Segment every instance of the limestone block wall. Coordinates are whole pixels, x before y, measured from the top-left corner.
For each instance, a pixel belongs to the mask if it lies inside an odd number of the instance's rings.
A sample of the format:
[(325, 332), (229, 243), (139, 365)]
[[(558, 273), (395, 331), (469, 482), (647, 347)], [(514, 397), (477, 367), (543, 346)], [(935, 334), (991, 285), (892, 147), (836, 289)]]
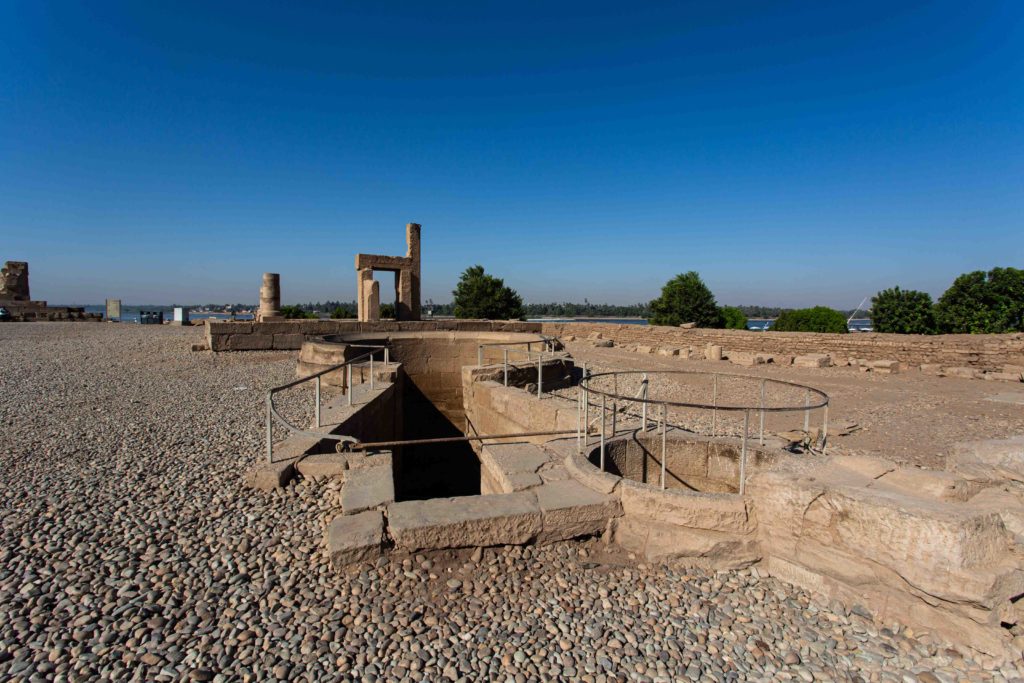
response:
[(720, 345), (727, 351), (797, 355), (811, 353), (828, 353), (839, 359), (895, 360), (912, 365), (932, 363), (997, 371), (1006, 365), (1024, 365), (1024, 334), (982, 335), (905, 335), (870, 333), (830, 334), (735, 330), (687, 329), (675, 327), (593, 323), (542, 323), (542, 333), (553, 336), (587, 338), (598, 333), (620, 345), (630, 344), (702, 349), (709, 344)]
[[(480, 434), (497, 434), (563, 430), (572, 431), (577, 429), (577, 413), (576, 402), (555, 396), (546, 395), (541, 400), (534, 394), (513, 386), (506, 387), (501, 383), (489, 380), (479, 381), (473, 376), (474, 368), (467, 368), (464, 373), (463, 394), (465, 413), (473, 430)], [(556, 437), (550, 436), (520, 438), (515, 440), (535, 443), (543, 443)]]
[(306, 339), (317, 336), (344, 334), (398, 332), (435, 332), (440, 331), (540, 333), (541, 323), (497, 321), (440, 320), (436, 321), (381, 321), (361, 322), (353, 320), (285, 320), (287, 321), (261, 323), (249, 321), (209, 321), (206, 330), (208, 347), (213, 351), (284, 350), (299, 350)]

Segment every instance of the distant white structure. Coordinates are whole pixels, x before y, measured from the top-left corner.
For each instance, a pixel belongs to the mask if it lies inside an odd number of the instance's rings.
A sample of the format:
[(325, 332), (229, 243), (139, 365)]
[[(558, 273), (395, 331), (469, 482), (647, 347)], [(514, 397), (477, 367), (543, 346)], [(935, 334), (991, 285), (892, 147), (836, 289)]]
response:
[(189, 315), (189, 309), (186, 307), (174, 307), (172, 324), (177, 325), (186, 325), (190, 324)]

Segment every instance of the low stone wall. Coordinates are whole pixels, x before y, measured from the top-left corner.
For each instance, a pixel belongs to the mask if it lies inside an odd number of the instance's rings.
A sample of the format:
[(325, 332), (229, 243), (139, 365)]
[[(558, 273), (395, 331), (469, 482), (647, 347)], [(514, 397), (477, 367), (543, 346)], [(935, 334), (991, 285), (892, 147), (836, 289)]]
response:
[(395, 322), (391, 321), (361, 322), (353, 320), (285, 320), (287, 321), (258, 323), (253, 321), (238, 322), (210, 321), (207, 325), (207, 344), (211, 351), (282, 350), (299, 350), (305, 339), (316, 336), (343, 334), (402, 332), (441, 332), (445, 331), (478, 332), (507, 332), (540, 333), (541, 323), (527, 323), (512, 321), (485, 321), (451, 320)]
[(723, 346), (725, 351), (797, 355), (813, 353), (826, 353), (841, 361), (851, 358), (870, 360), (895, 360), (909, 365), (936, 364), (998, 371), (1007, 365), (1024, 366), (1024, 334), (980, 335), (908, 335), (869, 333), (829, 334), (786, 332), (706, 329), (599, 323), (542, 323), (542, 333), (563, 338), (571, 336), (586, 339), (599, 335), (620, 345), (630, 344), (654, 347), (694, 348), (700, 350), (710, 344)]

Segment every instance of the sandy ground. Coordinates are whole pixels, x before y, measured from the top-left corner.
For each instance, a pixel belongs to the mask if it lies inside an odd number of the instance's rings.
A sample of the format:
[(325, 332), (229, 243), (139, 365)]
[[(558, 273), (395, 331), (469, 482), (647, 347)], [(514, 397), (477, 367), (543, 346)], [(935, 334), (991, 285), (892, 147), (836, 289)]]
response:
[[(866, 373), (852, 367), (813, 369), (767, 365), (744, 367), (725, 362), (695, 361), (637, 353), (615, 348), (595, 348), (584, 341), (566, 345), (578, 363), (586, 363), (592, 372), (620, 369), (685, 370), (729, 373), (786, 380), (818, 388), (829, 395), (830, 446), (837, 454), (864, 454), (885, 457), (899, 463), (937, 469), (944, 469), (946, 458), (958, 442), (1024, 434), (1024, 384), (930, 376), (916, 371), (893, 375)], [(662, 382), (681, 384), (683, 380), (667, 375), (650, 375), (653, 393)], [(797, 412), (784, 425), (781, 419), (778, 428), (799, 428), (803, 420)], [(756, 383), (747, 385), (747, 396), (755, 407), (759, 398)], [(710, 403), (710, 391), (705, 383), (701, 396)], [(847, 435), (839, 435), (852, 424), (860, 427)], [(816, 412), (811, 426), (820, 425), (821, 415)], [(802, 394), (788, 396), (800, 405)], [(674, 399), (673, 391), (665, 391), (666, 398)]]

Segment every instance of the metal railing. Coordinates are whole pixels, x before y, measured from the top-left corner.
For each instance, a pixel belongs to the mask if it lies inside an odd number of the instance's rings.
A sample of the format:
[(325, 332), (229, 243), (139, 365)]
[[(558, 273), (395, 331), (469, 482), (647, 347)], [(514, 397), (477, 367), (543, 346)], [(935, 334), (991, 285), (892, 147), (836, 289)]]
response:
[[(557, 337), (541, 335), (539, 339), (530, 341), (508, 342), (496, 342), (482, 343), (478, 345), (478, 366), (484, 366), (484, 347), (502, 347), (503, 357), (501, 362), (503, 369), (503, 382), (506, 388), (509, 384), (510, 353), (517, 354), (525, 354), (527, 363), (532, 364), (536, 356), (537, 380), (537, 397), (542, 399), (543, 389), (543, 366), (545, 358), (549, 360), (564, 358), (570, 358), (569, 354), (563, 351), (556, 351), (556, 345), (561, 345)], [(542, 345), (541, 349), (534, 357), (533, 345)], [(527, 349), (511, 348), (525, 345)], [(514, 361), (510, 364), (514, 367), (520, 367)]]
[[(600, 471), (605, 471), (606, 444), (618, 433), (617, 417), (620, 402), (630, 405), (639, 403), (641, 423), (639, 430), (645, 436), (648, 432), (648, 406), (660, 406), (660, 416), (655, 422), (655, 433), (661, 435), (661, 488), (665, 490), (668, 419), (668, 407), (711, 411), (712, 436), (718, 436), (718, 412), (743, 413), (743, 426), (740, 458), (739, 495), (745, 492), (746, 466), (751, 413), (756, 411), (760, 417), (759, 444), (764, 446), (765, 413), (787, 413), (804, 412), (804, 433), (809, 431), (810, 415), (813, 410), (822, 409), (821, 454), (825, 453), (827, 442), (829, 396), (816, 388), (784, 380), (754, 377), (747, 375), (680, 370), (638, 370), (589, 373), (584, 366), (583, 375), (577, 386), (577, 452), (582, 455), (590, 445), (590, 430), (593, 423), (600, 420), (599, 443)], [(712, 403), (657, 400), (649, 397), (650, 375), (675, 375), (706, 376), (713, 376)], [(760, 387), (757, 405), (719, 404), (719, 378), (737, 378), (745, 381), (759, 380)], [(766, 398), (766, 385), (776, 385), (804, 391), (803, 405), (768, 405)], [(619, 394), (619, 376), (630, 376), (641, 376), (640, 389), (634, 396)], [(591, 393), (600, 396), (600, 412), (594, 420), (590, 419)], [(611, 377), (611, 391), (599, 389), (593, 386), (594, 380)], [(611, 433), (607, 433), (608, 400), (611, 400)]]
[(374, 363), (376, 354), (383, 352), (385, 366), (390, 365), (389, 348), (383, 345), (370, 345), (348, 344), (353, 348), (368, 348), (372, 350), (357, 357), (319, 371), (315, 373), (269, 389), (266, 398), (266, 416), (265, 420), (266, 438), (266, 452), (268, 462), (273, 463), (273, 426), (275, 419), (294, 435), (300, 435), (342, 442), (356, 442), (355, 438), (344, 435), (335, 435), (296, 427), (278, 413), (274, 401), (274, 395), (280, 392), (310, 381), (314, 381), (314, 416), (316, 428), (322, 427), (321, 412), (321, 391), (322, 377), (337, 370), (344, 370), (342, 386), (343, 394), (347, 396), (347, 405), (353, 406), (353, 392), (352, 369), (355, 364), (368, 362), (370, 391), (375, 390)]

